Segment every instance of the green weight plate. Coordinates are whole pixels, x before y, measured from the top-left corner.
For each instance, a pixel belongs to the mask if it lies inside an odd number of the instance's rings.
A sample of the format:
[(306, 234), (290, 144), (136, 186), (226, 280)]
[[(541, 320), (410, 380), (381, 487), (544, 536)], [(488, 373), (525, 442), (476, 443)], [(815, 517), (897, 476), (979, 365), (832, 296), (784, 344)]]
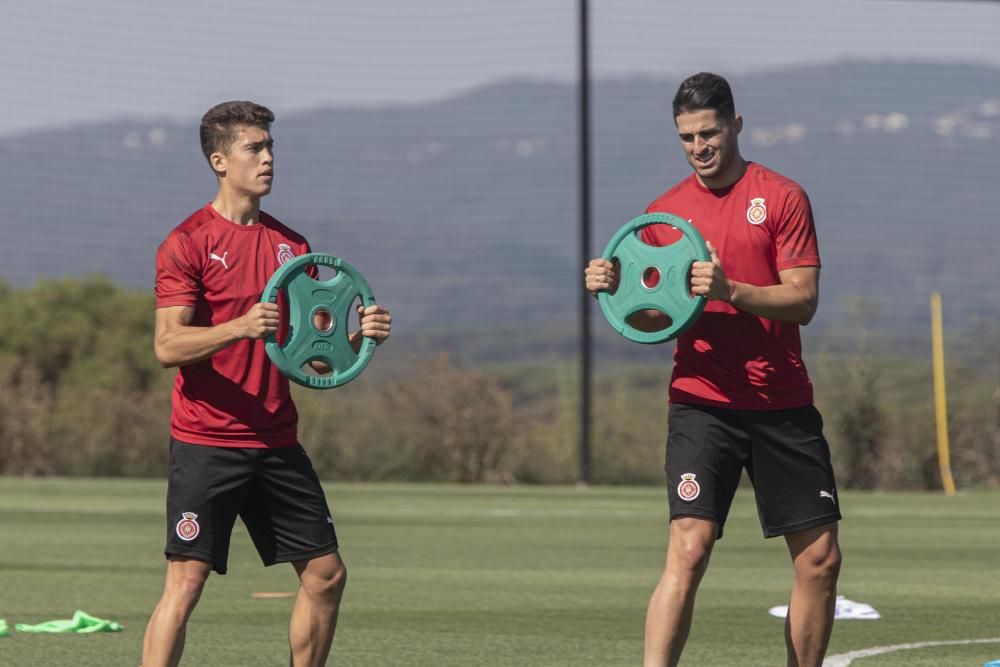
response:
[[(343, 260), (331, 255), (312, 253), (299, 256), (281, 266), (270, 278), (261, 297), (262, 302), (276, 303), (280, 292), (285, 292), (289, 306), (289, 334), (282, 345), (273, 334), (265, 338), (265, 349), (272, 362), (292, 381), (309, 388), (328, 389), (343, 385), (355, 378), (364, 370), (374, 353), (375, 340), (363, 337), (360, 352), (355, 352), (348, 339), (348, 325), (351, 305), (357, 298), (365, 308), (375, 304), (374, 295), (368, 283), (357, 269)], [(321, 282), (305, 272), (310, 265), (333, 267), (337, 272), (333, 278)], [(320, 361), (331, 367), (332, 372), (321, 376), (307, 375), (302, 366), (311, 361)], [(318, 311), (324, 312), (322, 329), (317, 328), (314, 320)]]
[[(699, 317), (707, 301), (704, 296), (692, 296), (690, 292), (690, 272), (693, 261), (708, 261), (710, 257), (705, 241), (691, 223), (677, 216), (664, 213), (652, 213), (636, 217), (620, 228), (607, 245), (602, 257), (619, 263), (619, 285), (613, 294), (605, 291), (597, 293), (600, 306), (610, 325), (623, 336), (632, 341), (647, 344), (661, 343), (674, 339), (689, 328)], [(653, 224), (668, 224), (682, 232), (682, 238), (671, 245), (660, 247), (647, 245), (639, 239), (640, 229)], [(670, 317), (671, 324), (661, 331), (643, 332), (630, 325), (626, 319), (641, 310), (656, 310)]]

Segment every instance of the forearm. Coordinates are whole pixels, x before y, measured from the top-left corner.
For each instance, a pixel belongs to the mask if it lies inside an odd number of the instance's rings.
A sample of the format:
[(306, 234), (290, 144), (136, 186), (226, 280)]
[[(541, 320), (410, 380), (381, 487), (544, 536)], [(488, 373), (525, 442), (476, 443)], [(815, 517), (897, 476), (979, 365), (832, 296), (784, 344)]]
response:
[(157, 359), (164, 368), (184, 366), (205, 360), (234, 342), (246, 337), (246, 333), (240, 323), (243, 318), (239, 318), (212, 327), (192, 326), (178, 326), (160, 334), (156, 337), (155, 352)]
[(729, 303), (739, 310), (772, 320), (803, 325), (808, 324), (814, 316), (817, 305), (817, 295), (805, 286), (794, 283), (781, 284), (769, 286), (757, 286), (730, 280)]

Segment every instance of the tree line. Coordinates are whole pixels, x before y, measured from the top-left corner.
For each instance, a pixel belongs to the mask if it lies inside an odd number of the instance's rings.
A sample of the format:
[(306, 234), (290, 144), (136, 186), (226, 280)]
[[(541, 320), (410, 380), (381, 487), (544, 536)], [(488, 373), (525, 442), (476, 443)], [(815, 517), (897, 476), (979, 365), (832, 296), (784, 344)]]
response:
[[(171, 388), (175, 371), (161, 369), (152, 354), (153, 300), (151, 293), (125, 289), (101, 277), (43, 280), (28, 288), (15, 288), (0, 280), (0, 470), (1, 474), (165, 477)], [(300, 436), (323, 480), (394, 480), (493, 483), (574, 483), (577, 440), (576, 369), (572, 359), (464, 366), (442, 346), (422, 345), (422, 357), (402, 370), (373, 367), (347, 387), (331, 391), (293, 390), (300, 414)], [(884, 489), (940, 489), (929, 356), (896, 355), (864, 326), (864, 308), (859, 307), (859, 320), (845, 327), (844, 345), (813, 341), (806, 353), (842, 487)], [(593, 434), (593, 482), (609, 484), (662, 484), (666, 418), (665, 398), (669, 368), (625, 365), (596, 377)], [(952, 469), (959, 488), (1000, 488), (1000, 384), (997, 371), (1000, 325), (981, 325), (950, 344), (964, 351), (948, 369)]]

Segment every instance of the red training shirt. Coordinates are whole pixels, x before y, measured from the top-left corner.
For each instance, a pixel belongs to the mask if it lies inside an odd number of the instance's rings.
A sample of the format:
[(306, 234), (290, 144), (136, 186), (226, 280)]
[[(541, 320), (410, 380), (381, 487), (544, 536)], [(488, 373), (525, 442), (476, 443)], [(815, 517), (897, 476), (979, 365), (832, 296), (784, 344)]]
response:
[[(667, 191), (647, 208), (647, 212), (667, 212), (691, 221), (705, 239), (715, 246), (727, 278), (761, 287), (780, 284), (779, 271), (800, 267), (821, 266), (809, 197), (797, 183), (752, 161), (743, 176), (734, 184), (722, 190), (705, 189), (694, 174)], [(802, 359), (799, 325), (771, 320), (741, 311), (723, 301), (711, 300), (695, 324), (677, 340), (669, 398), (671, 403), (692, 403), (737, 409), (772, 410), (799, 407), (813, 403), (813, 389)], [(680, 232), (667, 225), (652, 225), (641, 230), (642, 241), (659, 247), (678, 240)]]
[[(244, 315), (260, 298), (268, 280), (281, 264), (310, 251), (307, 240), (261, 210), (258, 224), (239, 225), (225, 219), (209, 203), (171, 231), (156, 252), (155, 307), (194, 306), (192, 326), (214, 326)], [(269, 448), (297, 445), (297, 412), (290, 395), (288, 379), (270, 362), (261, 339), (240, 339), (203, 361), (180, 367), (172, 392), (171, 436), (187, 443), (231, 447)]]

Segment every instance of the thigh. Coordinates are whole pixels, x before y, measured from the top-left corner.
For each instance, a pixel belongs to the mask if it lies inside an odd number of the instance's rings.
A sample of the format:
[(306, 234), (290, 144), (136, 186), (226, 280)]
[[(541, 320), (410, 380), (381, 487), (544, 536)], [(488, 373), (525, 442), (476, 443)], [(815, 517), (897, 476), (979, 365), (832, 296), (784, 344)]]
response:
[(165, 550), (166, 555), (184, 556), (211, 563), (214, 570), (222, 575), (226, 572), (231, 532), (237, 515), (244, 503), (252, 483), (253, 474), (246, 455), (246, 450), (191, 444), (171, 439), (167, 502), (167, 540)]
[(302, 447), (296, 446), (261, 451), (251, 496), (241, 514), (261, 558), (265, 565), (311, 559), (338, 550), (338, 542), (332, 517), (321, 486), (310, 460)]
[(717, 524), (720, 538), (744, 466), (750, 454), (750, 440), (733, 417), (733, 411), (689, 404), (674, 404), (670, 407), (665, 467), (671, 520), (685, 515), (710, 519)]
[(758, 411), (746, 414), (747, 429), (753, 437), (752, 456), (748, 469), (754, 484), (759, 516), (764, 534), (768, 537), (788, 534), (840, 520), (839, 499), (828, 444), (822, 433), (823, 423), (819, 412), (811, 405), (806, 407), (769, 412)]

